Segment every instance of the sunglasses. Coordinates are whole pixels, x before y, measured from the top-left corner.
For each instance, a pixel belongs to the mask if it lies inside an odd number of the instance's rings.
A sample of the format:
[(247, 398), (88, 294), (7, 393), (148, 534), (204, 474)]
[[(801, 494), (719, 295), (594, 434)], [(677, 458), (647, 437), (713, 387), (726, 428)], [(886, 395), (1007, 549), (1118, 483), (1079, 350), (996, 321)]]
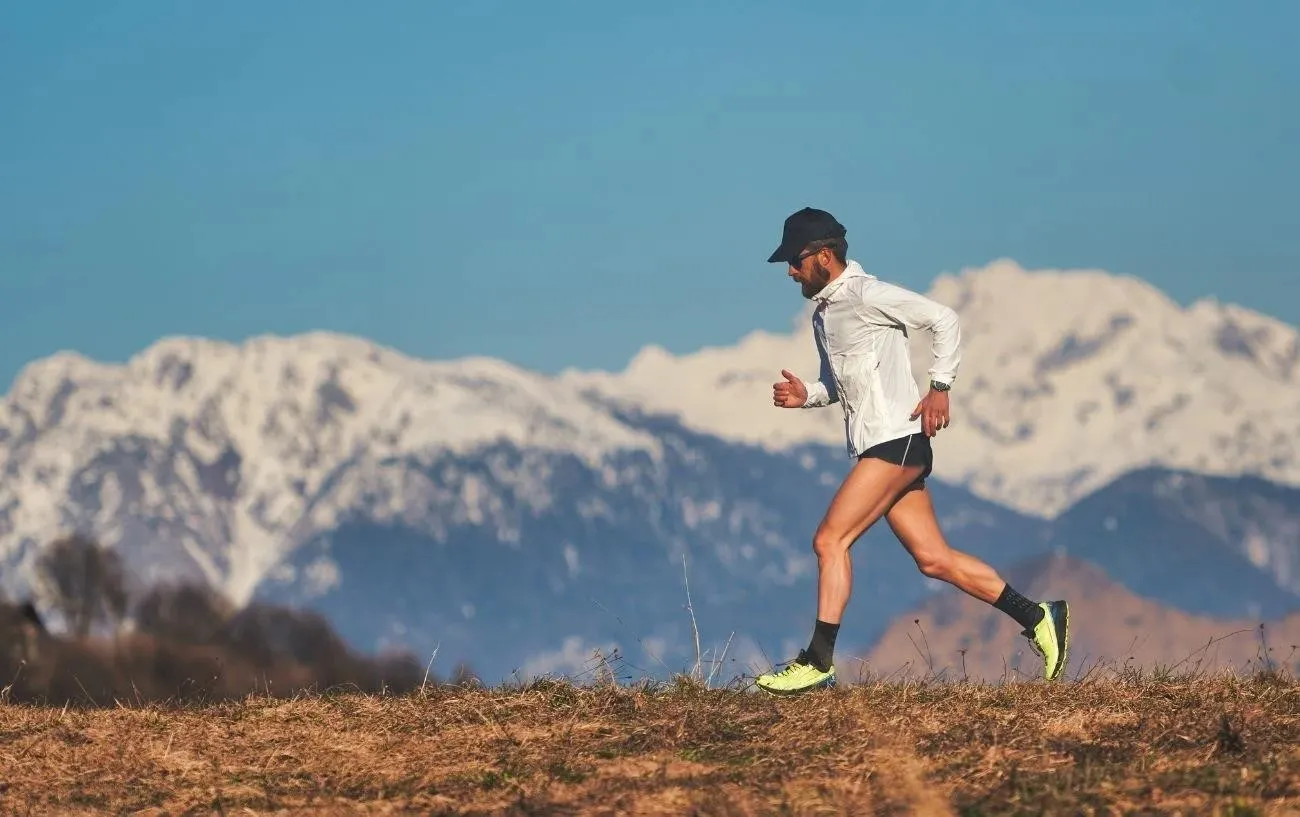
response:
[(824, 249), (826, 249), (825, 246), (808, 251), (797, 256), (789, 262), (792, 267), (801, 268), (803, 261), (808, 258), (816, 255)]

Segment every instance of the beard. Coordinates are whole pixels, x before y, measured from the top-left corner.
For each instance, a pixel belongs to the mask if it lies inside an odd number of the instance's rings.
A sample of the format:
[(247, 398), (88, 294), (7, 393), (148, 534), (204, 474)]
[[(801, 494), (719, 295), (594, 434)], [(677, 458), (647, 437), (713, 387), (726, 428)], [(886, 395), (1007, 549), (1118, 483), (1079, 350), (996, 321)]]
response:
[(801, 282), (802, 293), (806, 299), (814, 299), (830, 281), (830, 270), (817, 260), (813, 260), (814, 265), (807, 281)]

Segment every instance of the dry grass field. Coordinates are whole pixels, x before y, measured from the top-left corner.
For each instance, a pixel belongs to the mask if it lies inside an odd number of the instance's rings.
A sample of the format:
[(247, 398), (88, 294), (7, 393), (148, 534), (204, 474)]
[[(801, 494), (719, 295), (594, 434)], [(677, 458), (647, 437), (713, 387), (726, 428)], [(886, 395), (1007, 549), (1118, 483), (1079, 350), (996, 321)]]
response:
[(101, 702), (96, 706), (0, 702), (0, 811), (7, 814), (205, 814), (356, 813), (749, 815), (754, 814), (1300, 814), (1300, 684), (1270, 672), (1246, 677), (1148, 677), (1124, 670), (1051, 685), (875, 680), (788, 700), (735, 689), (710, 689), (684, 678), (675, 684), (572, 683), (546, 680), (496, 689), (441, 683), (398, 695), (330, 691), (279, 698), (255, 695), (211, 703)]

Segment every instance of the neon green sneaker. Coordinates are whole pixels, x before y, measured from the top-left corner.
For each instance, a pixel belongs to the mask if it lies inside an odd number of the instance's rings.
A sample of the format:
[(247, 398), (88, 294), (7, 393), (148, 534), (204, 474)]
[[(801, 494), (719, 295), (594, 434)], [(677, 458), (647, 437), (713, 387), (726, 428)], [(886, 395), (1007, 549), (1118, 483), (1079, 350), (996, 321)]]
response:
[(1027, 629), (1021, 632), (1030, 642), (1031, 648), (1044, 659), (1044, 676), (1047, 681), (1055, 681), (1067, 665), (1068, 658), (1069, 628), (1069, 613), (1067, 603), (1062, 600), (1039, 603), (1045, 614), (1033, 630)]
[(818, 689), (836, 686), (834, 665), (824, 673), (807, 659), (806, 651), (801, 650), (798, 657), (780, 672), (768, 673), (758, 677), (755, 682), (759, 688), (773, 695), (795, 695)]

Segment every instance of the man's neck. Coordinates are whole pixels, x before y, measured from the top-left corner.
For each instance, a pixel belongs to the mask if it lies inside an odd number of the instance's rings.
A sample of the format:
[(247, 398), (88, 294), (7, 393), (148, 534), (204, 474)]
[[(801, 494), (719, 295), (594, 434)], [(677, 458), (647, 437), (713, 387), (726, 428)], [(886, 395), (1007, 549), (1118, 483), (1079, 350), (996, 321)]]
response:
[(830, 274), (827, 282), (828, 284), (835, 281), (847, 268), (847, 264), (840, 265), (837, 261), (826, 267)]

